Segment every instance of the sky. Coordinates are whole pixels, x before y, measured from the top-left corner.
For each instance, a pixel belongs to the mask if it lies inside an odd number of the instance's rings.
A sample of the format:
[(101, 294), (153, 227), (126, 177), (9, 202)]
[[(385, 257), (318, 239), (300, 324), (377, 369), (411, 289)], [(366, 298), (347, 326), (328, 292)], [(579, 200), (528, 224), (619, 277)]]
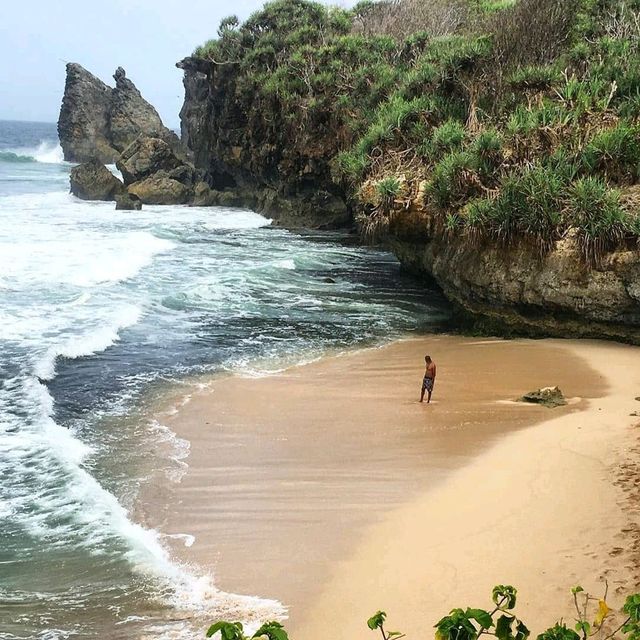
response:
[[(192, 52), (198, 45), (215, 36), (220, 19), (232, 13), (243, 19), (264, 4), (263, 0), (100, 0), (10, 0), (2, 3), (0, 14), (0, 119), (57, 122), (64, 87), (66, 62), (77, 62), (113, 87), (112, 74), (121, 65), (146, 99), (155, 106), (167, 127), (178, 128), (183, 97), (182, 72), (174, 66), (176, 62)], [(345, 5), (354, 3), (344, 0), (335, 4)]]

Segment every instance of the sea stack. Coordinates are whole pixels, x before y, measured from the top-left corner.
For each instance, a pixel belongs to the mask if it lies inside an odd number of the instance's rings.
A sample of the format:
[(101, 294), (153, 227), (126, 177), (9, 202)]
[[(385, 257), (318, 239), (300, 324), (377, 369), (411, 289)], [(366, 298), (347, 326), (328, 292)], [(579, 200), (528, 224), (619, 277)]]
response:
[(184, 157), (185, 152), (176, 134), (165, 126), (154, 107), (144, 99), (132, 81), (126, 77), (125, 70), (119, 66), (114, 75), (116, 86), (111, 88), (77, 63), (69, 63), (66, 67), (67, 72), (64, 94), (58, 124), (58, 133), (65, 160), (72, 162), (84, 162), (95, 160), (107, 164), (116, 162), (123, 150), (127, 147), (141, 134), (161, 139), (169, 145), (177, 155)]

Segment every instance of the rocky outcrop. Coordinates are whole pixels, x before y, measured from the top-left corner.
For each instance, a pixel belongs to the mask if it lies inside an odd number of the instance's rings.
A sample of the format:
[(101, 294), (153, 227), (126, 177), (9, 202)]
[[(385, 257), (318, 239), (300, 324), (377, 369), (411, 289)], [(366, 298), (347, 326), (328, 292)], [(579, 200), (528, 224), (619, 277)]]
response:
[(176, 64), (184, 71), (185, 102), (180, 113), (182, 138), (193, 153), (194, 165), (201, 171), (206, 182), (213, 190), (224, 193), (234, 192), (238, 201), (289, 227), (337, 228), (351, 226), (352, 220), (343, 189), (332, 180), (329, 161), (335, 155), (336, 139), (330, 123), (317, 123), (302, 130), (291, 130), (286, 121), (286, 113), (279, 113), (275, 119), (249, 100), (241, 102), (237, 97), (235, 70), (229, 65), (216, 65), (201, 59), (189, 57)]
[(172, 178), (165, 172), (161, 171), (140, 181), (133, 183), (128, 186), (128, 192), (138, 197), (143, 204), (157, 204), (161, 205), (182, 204), (186, 204), (191, 200), (193, 193), (189, 187), (179, 181)]
[(58, 124), (58, 133), (65, 160), (72, 162), (84, 162), (95, 159), (104, 164), (114, 163), (119, 157), (121, 152), (141, 134), (162, 139), (179, 155), (184, 156), (185, 152), (177, 135), (164, 126), (156, 110), (145, 100), (132, 82), (127, 78), (124, 70), (120, 66), (114, 74), (115, 88), (110, 87), (77, 63), (68, 63), (65, 89)]
[(554, 249), (543, 256), (525, 241), (508, 246), (485, 243), (480, 245), (463, 240), (449, 240), (441, 234), (429, 235), (430, 222), (423, 212), (408, 211), (396, 216), (389, 229), (391, 247), (405, 268), (435, 281), (459, 310), (461, 318), (474, 331), (539, 336), (565, 336), (613, 338), (640, 344), (640, 253), (635, 245), (610, 253), (595, 267), (586, 265), (575, 239), (571, 235), (557, 242)]
[(561, 390), (556, 386), (552, 387), (547, 387), (532, 391), (527, 393), (520, 398), (521, 403), (522, 402), (533, 404), (539, 404), (548, 408), (554, 408), (567, 405), (567, 402)]
[(138, 196), (134, 194), (128, 192), (124, 192), (124, 193), (117, 195), (115, 199), (116, 203), (116, 210), (142, 210), (142, 202)]
[(115, 176), (102, 164), (96, 160), (92, 160), (73, 168), (70, 173), (70, 190), (72, 194), (84, 200), (94, 200), (111, 201), (116, 200), (119, 195), (125, 192), (125, 188), (122, 182)]
[(186, 165), (176, 155), (168, 144), (161, 139), (157, 138), (140, 136), (125, 149), (116, 163), (117, 168), (122, 173), (124, 182), (127, 185), (147, 178), (160, 171), (170, 172), (182, 167), (181, 174), (186, 181), (193, 182), (194, 169)]

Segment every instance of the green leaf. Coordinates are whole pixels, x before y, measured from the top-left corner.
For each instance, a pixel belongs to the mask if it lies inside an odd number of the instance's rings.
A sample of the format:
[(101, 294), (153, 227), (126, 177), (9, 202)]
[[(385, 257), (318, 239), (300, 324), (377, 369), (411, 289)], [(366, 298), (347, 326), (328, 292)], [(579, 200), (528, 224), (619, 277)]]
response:
[(219, 631), (222, 639), (223, 640), (245, 640), (242, 623), (238, 622), (231, 623), (224, 621), (220, 621), (210, 626), (206, 634), (207, 638), (212, 636)]
[(276, 621), (270, 621), (263, 624), (251, 638), (255, 638), (266, 635), (271, 640), (288, 640), (288, 634), (280, 623)]
[(383, 625), (386, 618), (386, 612), (382, 611), (378, 611), (367, 621), (367, 625), (371, 630), (375, 630), (379, 628)]
[(387, 633), (387, 638), (389, 639), (402, 637), (405, 635), (401, 632), (396, 631), (392, 631)]
[(498, 620), (496, 624), (495, 633), (496, 637), (500, 640), (513, 640), (513, 636), (511, 628), (511, 625), (514, 619), (514, 617), (507, 615), (502, 615)]
[(577, 620), (575, 627), (574, 627), (577, 632), (581, 632), (584, 636), (588, 636), (590, 634), (591, 626), (589, 622), (587, 621), (579, 620), (578, 622)]
[(495, 604), (506, 608), (507, 609), (514, 609), (516, 602), (517, 591), (512, 585), (498, 585), (493, 588), (492, 595), (492, 599)]
[(571, 593), (575, 595), (578, 593), (583, 592), (584, 590), (580, 585), (576, 586), (571, 589)]
[(466, 616), (473, 619), (477, 621), (483, 629), (489, 629), (493, 625), (493, 621), (491, 615), (487, 611), (480, 609), (467, 609)]
[(515, 640), (527, 640), (529, 637), (531, 632), (522, 621), (518, 621), (516, 627), (516, 631)]

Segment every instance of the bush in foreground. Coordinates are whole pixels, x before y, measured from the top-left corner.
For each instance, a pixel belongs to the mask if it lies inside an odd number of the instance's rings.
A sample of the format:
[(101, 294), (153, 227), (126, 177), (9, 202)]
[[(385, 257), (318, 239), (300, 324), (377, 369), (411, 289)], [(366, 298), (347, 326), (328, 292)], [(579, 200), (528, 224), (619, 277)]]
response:
[[(593, 597), (578, 585), (571, 590), (576, 612), (575, 624), (571, 627), (563, 619), (538, 635), (536, 640), (587, 640), (596, 637), (606, 640), (640, 640), (640, 593), (628, 596), (621, 611), (621, 620), (614, 621), (615, 612), (607, 603), (608, 585), (602, 598)], [(531, 634), (530, 630), (514, 613), (517, 600), (517, 591), (512, 585), (496, 585), (491, 592), (492, 605), (489, 609), (471, 608), (455, 608), (435, 624), (435, 640), (477, 640), (484, 635), (493, 636), (498, 640), (528, 640)], [(270, 640), (288, 640), (288, 634), (279, 622), (266, 622), (251, 637), (245, 636), (242, 623), (221, 621), (210, 626), (206, 634), (208, 638), (219, 632), (222, 640), (251, 640), (259, 638)], [(380, 632), (384, 640), (398, 640), (406, 635), (398, 631), (387, 631), (384, 627), (387, 615), (385, 611), (378, 611), (366, 622), (369, 629)], [(327, 635), (332, 635), (329, 628)]]

